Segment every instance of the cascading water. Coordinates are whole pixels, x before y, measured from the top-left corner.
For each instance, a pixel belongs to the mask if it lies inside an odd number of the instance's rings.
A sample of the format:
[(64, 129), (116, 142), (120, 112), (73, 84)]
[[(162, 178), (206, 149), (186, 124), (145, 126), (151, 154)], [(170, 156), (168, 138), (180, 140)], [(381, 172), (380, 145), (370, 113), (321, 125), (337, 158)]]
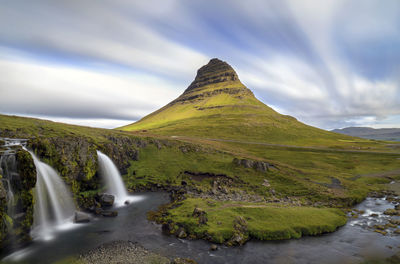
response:
[(4, 143), (0, 149), (0, 175), (2, 175), (1, 181), (5, 189), (7, 194), (6, 198), (7, 202), (7, 213), (9, 217), (14, 218), (15, 214), (16, 205), (12, 183), (19, 179), (19, 175), (17, 171), (16, 156), (16, 150), (15, 146), (22, 146), (22, 147), (26, 145), (26, 139), (20, 139), (0, 138)]
[(32, 232), (32, 237), (47, 240), (52, 238), (54, 231), (58, 230), (64, 226), (72, 223), (75, 210), (76, 210), (70, 193), (61, 178), (54, 169), (45, 163), (40, 161), (32, 152), (29, 152), (33, 158), (37, 173), (37, 180), (35, 190), (34, 221)]
[[(126, 188), (122, 180), (122, 178), (117, 168), (111, 159), (106, 155), (99, 151), (97, 153), (99, 164), (99, 168), (100, 174), (104, 180), (107, 188), (107, 193), (111, 194), (115, 196), (115, 206), (119, 206), (123, 205), (126, 201), (132, 202), (134, 199), (128, 195)], [(135, 199), (138, 200), (137, 196)]]

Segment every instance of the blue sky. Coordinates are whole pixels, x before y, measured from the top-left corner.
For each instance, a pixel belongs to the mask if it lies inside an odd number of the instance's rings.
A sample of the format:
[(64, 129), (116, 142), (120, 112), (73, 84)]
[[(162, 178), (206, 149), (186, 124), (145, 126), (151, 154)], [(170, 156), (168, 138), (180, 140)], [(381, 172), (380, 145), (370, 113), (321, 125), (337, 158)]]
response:
[(161, 107), (180, 95), (195, 77), (197, 69), (216, 56), (234, 67), (243, 83), (262, 101), (281, 113), (291, 115), (308, 124), (327, 129), (351, 126), (400, 127), (400, 0), (285, 0), (281, 1), (253, 0), (246, 1), (232, 0), (196, 1), (192, 0), (102, 1), (41, 1), (15, 1), (2, 1), (0, 8), (0, 113), (38, 117), (71, 123), (112, 128), (132, 122)]

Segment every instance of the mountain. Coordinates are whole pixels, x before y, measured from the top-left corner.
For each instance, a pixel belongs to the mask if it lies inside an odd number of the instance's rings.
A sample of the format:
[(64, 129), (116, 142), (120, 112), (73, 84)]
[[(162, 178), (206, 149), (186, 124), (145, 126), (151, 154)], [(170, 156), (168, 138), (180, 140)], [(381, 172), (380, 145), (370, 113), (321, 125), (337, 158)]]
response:
[(348, 128), (339, 129), (335, 129), (331, 131), (334, 132), (351, 136), (364, 138), (369, 139), (381, 140), (396, 141), (400, 141), (400, 128), (388, 128), (376, 129), (369, 127), (346, 127)]
[(302, 145), (319, 142), (329, 142), (336, 141), (343, 136), (303, 124), (293, 117), (280, 114), (257, 99), (252, 92), (240, 80), (234, 69), (227, 63), (215, 58), (198, 70), (195, 79), (184, 92), (181, 96), (160, 109), (146, 116), (137, 122), (118, 129), (129, 131), (143, 131), (158, 135), (183, 136), (225, 139), (244, 140), (270, 143)]

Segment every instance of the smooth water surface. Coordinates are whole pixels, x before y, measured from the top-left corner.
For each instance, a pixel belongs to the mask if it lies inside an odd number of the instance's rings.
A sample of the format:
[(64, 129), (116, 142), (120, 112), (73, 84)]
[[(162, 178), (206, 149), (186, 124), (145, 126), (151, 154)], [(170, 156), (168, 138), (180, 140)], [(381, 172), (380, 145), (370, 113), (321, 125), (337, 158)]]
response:
[[(35, 242), (21, 253), (23, 260), (29, 263), (50, 263), (71, 255), (75, 255), (98, 246), (103, 243), (115, 240), (127, 240), (138, 242), (146, 248), (171, 257), (176, 256), (193, 258), (199, 263), (335, 263), (358, 263), (365, 258), (374, 257), (387, 257), (394, 254), (400, 244), (400, 236), (384, 236), (374, 232), (366, 226), (369, 221), (372, 226), (373, 222), (388, 217), (381, 214), (385, 209), (395, 207), (384, 199), (369, 198), (358, 206), (357, 209), (364, 210), (366, 215), (350, 221), (336, 232), (315, 237), (306, 237), (299, 239), (274, 242), (250, 241), (242, 247), (228, 248), (223, 246), (217, 251), (209, 251), (210, 243), (203, 241), (195, 241), (181, 240), (171, 236), (162, 235), (160, 226), (146, 220), (146, 212), (156, 209), (159, 205), (168, 202), (168, 193), (143, 193), (134, 196), (143, 198), (125, 207), (117, 208), (119, 215), (115, 218), (99, 218), (88, 224), (78, 224), (79, 227), (60, 234), (50, 242), (43, 241)], [(374, 220), (369, 216), (371, 212), (379, 212), (379, 217)]]

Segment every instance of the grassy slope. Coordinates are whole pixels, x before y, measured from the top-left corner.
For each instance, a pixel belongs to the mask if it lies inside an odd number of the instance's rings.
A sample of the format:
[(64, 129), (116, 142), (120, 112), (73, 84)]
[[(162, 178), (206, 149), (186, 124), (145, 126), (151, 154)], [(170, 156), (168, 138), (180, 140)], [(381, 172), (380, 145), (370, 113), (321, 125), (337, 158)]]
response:
[[(211, 190), (213, 178), (206, 178), (200, 181), (182, 173), (186, 170), (196, 172), (222, 173), (233, 179), (232, 185), (227, 188), (232, 192), (244, 191), (250, 194), (255, 194), (264, 196), (266, 200), (272, 199), (270, 189), (275, 189), (278, 199), (286, 196), (294, 197), (305, 204), (309, 201), (313, 202), (321, 202), (326, 205), (332, 202), (332, 206), (341, 206), (363, 199), (369, 191), (380, 189), (391, 180), (377, 175), (362, 176), (362, 174), (393, 170), (399, 168), (398, 154), (389, 153), (385, 154), (340, 152), (335, 150), (305, 149), (248, 144), (235, 142), (223, 142), (192, 138), (183, 138), (173, 139), (169, 137), (157, 136), (157, 140), (162, 143), (159, 149), (156, 144), (150, 144), (139, 150), (139, 161), (131, 161), (131, 166), (124, 178), (127, 185), (130, 189), (158, 184), (165, 186), (179, 186), (182, 180), (188, 181), (189, 186), (205, 191)], [(76, 135), (89, 138), (98, 144), (108, 141), (107, 136), (129, 135), (133, 137), (141, 137), (139, 134), (69, 125), (30, 118), (13, 117), (0, 115), (0, 129), (18, 131), (18, 135), (32, 137), (36, 136), (45, 137), (64, 137), (68, 135)], [(278, 170), (264, 173), (234, 165), (232, 161), (235, 157), (266, 161), (276, 165)], [(269, 212), (272, 208), (261, 208), (256, 212), (243, 210), (242, 206), (231, 206), (228, 211), (233, 214), (252, 215), (263, 215)], [(264, 230), (265, 224), (261, 218), (253, 217), (249, 224), (255, 230)], [(313, 211), (304, 206), (289, 212), (301, 215), (312, 215)], [(341, 181), (341, 188), (331, 188), (327, 186), (331, 181), (331, 176)], [(282, 228), (291, 229), (290, 219), (283, 217), (281, 221)], [(287, 209), (278, 206), (272, 210), (278, 215), (285, 215)], [(380, 151), (385, 151), (385, 144), (381, 142), (374, 142)], [(232, 229), (232, 223), (224, 220), (223, 228)], [(184, 213), (180, 221), (190, 221), (190, 215)], [(262, 185), (265, 178), (272, 186), (269, 188)], [(213, 234), (213, 226), (210, 221), (211, 225), (207, 231)], [(391, 178), (399, 178), (400, 175), (395, 175)], [(328, 211), (321, 210), (321, 215)], [(187, 206), (195, 206), (191, 202)], [(187, 209), (193, 211), (194, 207)]]
[[(128, 131), (135, 131), (146, 130), (151, 133), (161, 135), (172, 135), (210, 138), (248, 140), (260, 142), (313, 146), (324, 145), (322, 146), (347, 145), (346, 141), (355, 139), (351, 137), (330, 132), (306, 125), (289, 116), (281, 115), (255, 98), (251, 92), (248, 90), (236, 96), (226, 93), (222, 93), (198, 100), (182, 103), (171, 103), (133, 124), (119, 128)], [(242, 84), (232, 83), (219, 83), (206, 86), (199, 91), (193, 91), (188, 95), (184, 94), (178, 99), (224, 88), (230, 89), (238, 87), (245, 88)]]
[(87, 127), (60, 123), (42, 119), (3, 115), (0, 114), (0, 130), (6, 130), (15, 131), (19, 135), (27, 137), (25, 138), (41, 137), (39, 136), (48, 137), (55, 137), (78, 136), (86, 137), (90, 139), (94, 142), (99, 142), (99, 143), (107, 141), (106, 137), (110, 135), (121, 135), (122, 133), (116, 130), (103, 129), (99, 128)]

